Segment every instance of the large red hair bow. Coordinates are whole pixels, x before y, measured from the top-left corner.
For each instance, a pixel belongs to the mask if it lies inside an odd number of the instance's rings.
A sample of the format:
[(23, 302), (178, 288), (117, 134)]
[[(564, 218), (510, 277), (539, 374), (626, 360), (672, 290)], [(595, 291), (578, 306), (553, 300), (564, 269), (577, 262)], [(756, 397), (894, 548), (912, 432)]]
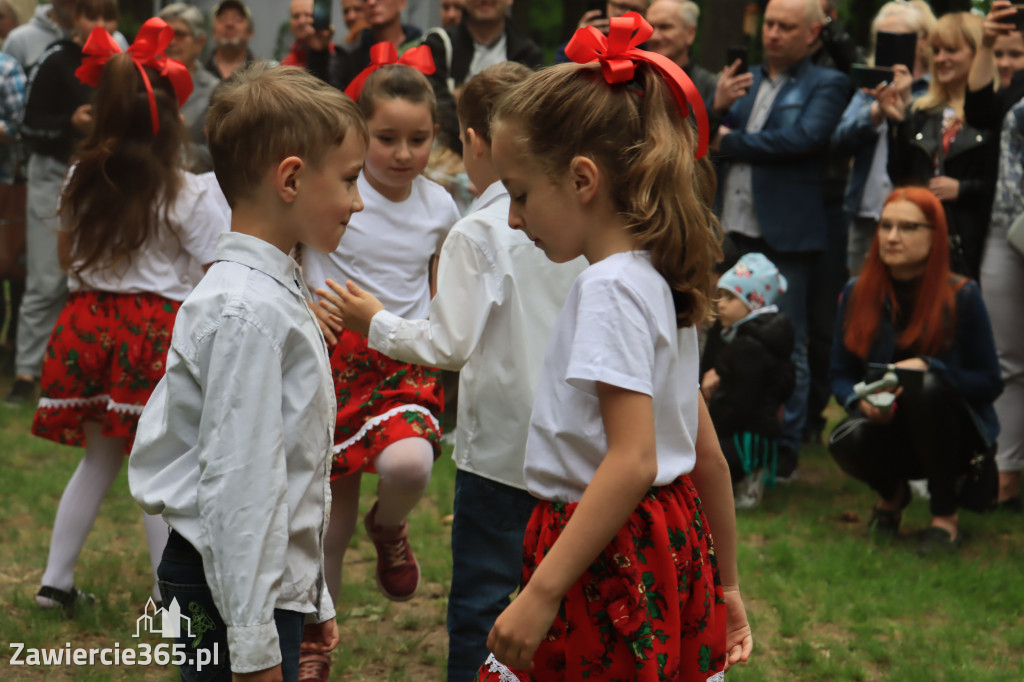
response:
[[(148, 94), (154, 136), (159, 132), (158, 112), (152, 85), (144, 67), (151, 67), (169, 80), (175, 92), (179, 107), (185, 103), (193, 89), (193, 82), (187, 67), (179, 61), (167, 58), (163, 53), (173, 40), (175, 32), (162, 18), (153, 17), (143, 24), (128, 52), (141, 75)], [(83, 61), (74, 74), (81, 82), (94, 87), (98, 85), (103, 67), (112, 56), (121, 53), (121, 48), (102, 26), (93, 29), (83, 48)]]
[(693, 82), (676, 63), (664, 56), (637, 48), (653, 34), (653, 27), (637, 12), (629, 12), (623, 16), (611, 18), (608, 37), (592, 26), (578, 29), (566, 47), (565, 53), (573, 62), (584, 64), (599, 61), (605, 81), (611, 84), (627, 82), (633, 79), (636, 62), (648, 62), (662, 75), (675, 96), (684, 117), (688, 115), (688, 105), (694, 112), (698, 130), (698, 146), (696, 157), (701, 158), (706, 154), (709, 137), (709, 125), (705, 105)]
[(408, 66), (426, 75), (434, 74), (436, 67), (428, 45), (422, 45), (409, 49), (399, 58), (396, 46), (388, 40), (374, 44), (370, 49), (370, 64), (352, 80), (343, 92), (353, 99), (357, 100), (368, 77), (382, 66), (396, 63)]

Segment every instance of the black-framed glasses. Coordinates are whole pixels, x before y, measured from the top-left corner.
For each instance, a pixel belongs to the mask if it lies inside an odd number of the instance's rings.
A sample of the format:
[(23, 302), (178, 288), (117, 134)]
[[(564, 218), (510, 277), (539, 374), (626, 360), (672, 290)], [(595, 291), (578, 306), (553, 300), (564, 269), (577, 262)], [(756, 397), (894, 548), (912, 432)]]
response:
[(877, 231), (882, 234), (888, 234), (895, 228), (900, 236), (912, 234), (921, 229), (933, 229), (933, 226), (927, 223), (907, 221), (891, 221), (882, 219), (878, 222)]

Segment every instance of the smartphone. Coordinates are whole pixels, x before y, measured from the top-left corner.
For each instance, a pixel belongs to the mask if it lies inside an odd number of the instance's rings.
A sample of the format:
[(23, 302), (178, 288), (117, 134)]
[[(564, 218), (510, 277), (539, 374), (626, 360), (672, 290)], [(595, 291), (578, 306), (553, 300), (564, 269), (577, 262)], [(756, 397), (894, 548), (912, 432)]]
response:
[(741, 62), (740, 66), (737, 70), (734, 75), (740, 75), (748, 72), (748, 55), (749, 51), (746, 46), (731, 46), (727, 48), (726, 62), (726, 66), (731, 66), (738, 58)]
[(883, 83), (892, 83), (895, 72), (891, 68), (871, 67), (861, 64), (853, 64), (850, 74), (851, 83), (856, 89), (864, 88), (873, 89)]
[(594, 11), (600, 12), (596, 18), (603, 19), (607, 17), (607, 4), (606, 0), (591, 0), (587, 6), (587, 12)]
[(1010, 5), (1018, 11), (1012, 18), (1013, 22), (1016, 27), (1016, 31), (1024, 33), (1024, 4), (1015, 4)]
[(313, 28), (317, 31), (329, 30), (331, 23), (331, 18), (332, 4), (333, 0), (314, 0), (313, 5)]
[(902, 64), (912, 71), (916, 60), (916, 56), (918, 37), (917, 33), (895, 33), (879, 31), (877, 35), (875, 54), (875, 66), (881, 68), (894, 66), (898, 64)]

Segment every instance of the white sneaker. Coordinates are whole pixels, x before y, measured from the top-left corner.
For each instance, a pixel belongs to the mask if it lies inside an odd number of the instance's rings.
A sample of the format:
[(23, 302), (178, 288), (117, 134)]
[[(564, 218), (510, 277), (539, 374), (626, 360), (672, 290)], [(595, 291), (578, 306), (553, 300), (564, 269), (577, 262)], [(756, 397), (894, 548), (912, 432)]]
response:
[(761, 469), (757, 469), (740, 481), (734, 485), (734, 503), (736, 509), (753, 509), (758, 507), (762, 497), (764, 489), (764, 483)]

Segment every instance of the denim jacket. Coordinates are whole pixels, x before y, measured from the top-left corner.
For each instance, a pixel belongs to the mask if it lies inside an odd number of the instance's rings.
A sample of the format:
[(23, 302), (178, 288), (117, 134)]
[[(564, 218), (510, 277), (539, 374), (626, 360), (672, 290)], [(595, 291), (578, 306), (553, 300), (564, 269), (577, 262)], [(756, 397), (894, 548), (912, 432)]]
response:
[[(999, 434), (999, 424), (992, 404), (1004, 389), (989, 317), (978, 286), (972, 281), (967, 281), (955, 294), (955, 328), (951, 344), (937, 356), (924, 358), (932, 372), (958, 393), (971, 415), (980, 434), (990, 446)], [(853, 411), (858, 399), (853, 386), (867, 377), (869, 363), (892, 363), (896, 350), (896, 339), (891, 317), (892, 305), (886, 300), (876, 338), (866, 358), (860, 358), (847, 349), (844, 339), (846, 307), (855, 283), (855, 278), (847, 284), (840, 301), (831, 357), (830, 380), (835, 398), (849, 411)]]

